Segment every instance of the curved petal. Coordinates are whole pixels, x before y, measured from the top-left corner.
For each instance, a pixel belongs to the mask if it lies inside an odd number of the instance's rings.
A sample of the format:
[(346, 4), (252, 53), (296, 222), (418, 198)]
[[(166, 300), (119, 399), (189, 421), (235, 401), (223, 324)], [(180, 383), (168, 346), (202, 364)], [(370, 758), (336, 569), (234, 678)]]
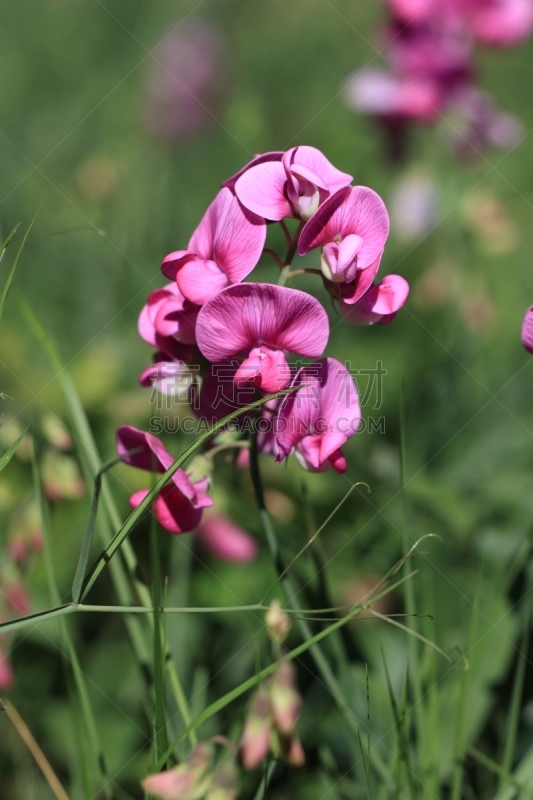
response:
[(154, 512), (157, 519), (161, 526), (173, 534), (177, 534), (189, 532), (195, 529), (200, 522), (202, 514), (202, 508), (195, 508), (189, 499), (173, 484), (169, 484), (162, 489), (154, 502)]
[(293, 216), (293, 210), (288, 200), (285, 196), (286, 174), (283, 165), (279, 162), (270, 161), (251, 167), (236, 181), (235, 192), (243, 206), (259, 216), (272, 221), (279, 221), (284, 218)]
[(185, 344), (194, 344), (196, 340), (195, 335), (195, 325), (199, 307), (188, 301), (175, 284), (176, 290), (175, 296), (171, 296), (161, 302), (155, 315), (154, 326), (158, 335), (165, 337), (171, 337)]
[(139, 334), (145, 341), (153, 346), (157, 346), (155, 322), (159, 309), (168, 301), (178, 296), (183, 297), (175, 284), (170, 284), (166, 286), (152, 291), (148, 297), (146, 303), (141, 310), (138, 322), (138, 330)]
[(257, 155), (240, 170), (221, 184), (224, 187), (226, 187), (233, 191), (236, 183), (239, 178), (252, 167), (270, 161), (281, 161), (285, 151), (272, 151), (266, 153)]
[(294, 157), (293, 171), (306, 177), (306, 172), (300, 173), (299, 167), (302, 166), (318, 177), (328, 189), (332, 195), (342, 188), (351, 184), (353, 177), (350, 175), (342, 172), (332, 165), (330, 161), (325, 157), (321, 151), (316, 148), (309, 146), (298, 146), (297, 151)]
[(315, 248), (335, 241), (339, 242), (346, 236), (355, 234), (363, 238), (363, 242), (358, 252), (357, 261), (360, 270), (373, 264), (382, 252), (389, 232), (389, 218), (385, 205), (379, 195), (368, 187), (358, 186), (342, 189), (323, 203), (303, 228), (298, 245), (298, 251), (302, 256)]
[(117, 428), (116, 435), (117, 453), (124, 463), (137, 468), (153, 472), (164, 472), (170, 467), (174, 460), (160, 440), (154, 435), (140, 430), (130, 425), (124, 425)]
[(405, 303), (409, 294), (409, 284), (403, 277), (396, 275), (387, 275), (380, 284), (373, 285), (363, 297), (354, 305), (347, 305), (341, 302), (341, 312), (351, 323), (359, 325), (368, 325), (395, 314)]
[(205, 303), (216, 295), (230, 283), (227, 276), (213, 260), (191, 260), (178, 270), (176, 279), (180, 291), (193, 303), (199, 306)]
[(263, 219), (251, 213), (247, 208), (243, 208), (239, 201), (228, 188), (222, 188), (207, 210), (200, 224), (193, 234), (189, 243), (189, 249), (205, 261), (214, 261), (227, 276), (230, 283), (240, 282), (249, 274), (256, 265), (261, 255), (266, 236), (266, 225)]
[(533, 306), (529, 308), (524, 317), (522, 325), (521, 334), (522, 344), (527, 351), (533, 354)]
[(365, 269), (356, 271), (355, 279), (349, 283), (340, 284), (340, 290), (343, 304), (352, 305), (357, 303), (365, 294), (372, 285), (379, 268), (381, 260), (381, 254), (374, 263)]
[(329, 335), (329, 325), (326, 312), (317, 300), (305, 292), (269, 284), (257, 284), (247, 283), (229, 287), (203, 307), (199, 314), (197, 322), (197, 339), (200, 350), (207, 359), (213, 362), (221, 361), (239, 353), (248, 353), (251, 349), (260, 346), (276, 350), (287, 350), (302, 356), (313, 357), (321, 355), (326, 346)]
[(175, 281), (178, 268), (188, 260), (198, 258), (195, 254), (187, 250), (180, 250), (178, 251), (173, 251), (164, 258), (161, 266), (161, 270), (164, 276), (170, 280)]

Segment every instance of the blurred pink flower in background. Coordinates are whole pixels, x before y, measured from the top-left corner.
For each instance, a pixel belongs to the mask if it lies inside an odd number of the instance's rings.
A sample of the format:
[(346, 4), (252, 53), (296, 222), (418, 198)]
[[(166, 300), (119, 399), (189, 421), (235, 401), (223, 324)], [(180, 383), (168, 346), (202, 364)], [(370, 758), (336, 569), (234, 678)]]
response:
[(179, 141), (189, 138), (212, 124), (217, 113), (222, 95), (221, 70), (220, 65), (223, 43), (220, 33), (204, 20), (185, 22), (171, 30), (154, 50), (151, 62), (151, 72), (146, 83), (145, 100), (142, 117), (146, 128), (152, 133), (163, 138)]
[(206, 515), (197, 528), (195, 536), (202, 548), (209, 554), (223, 561), (238, 562), (247, 562), (252, 561), (257, 557), (259, 550), (257, 542), (245, 531), (228, 518), (220, 514)]
[(15, 676), (7, 652), (6, 654), (0, 645), (0, 691), (9, 691), (14, 685)]

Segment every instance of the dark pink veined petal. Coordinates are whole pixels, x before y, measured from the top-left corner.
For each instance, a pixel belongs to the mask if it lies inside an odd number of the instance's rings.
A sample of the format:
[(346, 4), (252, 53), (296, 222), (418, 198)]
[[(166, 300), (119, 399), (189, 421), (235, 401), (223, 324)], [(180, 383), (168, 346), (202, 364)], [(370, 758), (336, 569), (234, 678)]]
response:
[(159, 309), (171, 299), (179, 299), (183, 297), (175, 284), (170, 284), (166, 286), (152, 291), (148, 297), (146, 302), (141, 311), (138, 322), (138, 330), (141, 337), (147, 342), (153, 346), (157, 346), (155, 323)]
[(326, 312), (317, 300), (305, 292), (269, 284), (244, 283), (229, 287), (201, 308), (197, 322), (197, 339), (200, 350), (209, 361), (218, 362), (260, 346), (275, 350), (287, 350), (305, 357), (317, 357), (324, 351), (329, 335), (329, 325)]
[(199, 307), (189, 302), (181, 292), (175, 283), (175, 292), (165, 300), (160, 303), (154, 319), (154, 326), (157, 334), (164, 337), (171, 337), (185, 344), (195, 344), (195, 325)]
[(389, 218), (385, 205), (379, 195), (367, 187), (357, 186), (342, 189), (323, 203), (304, 227), (299, 240), (298, 251), (303, 256), (314, 248), (338, 241), (353, 233), (363, 238), (363, 242), (358, 252), (357, 259), (358, 268), (362, 269), (373, 264), (383, 251), (389, 231)]
[(180, 290), (191, 302), (200, 306), (216, 295), (230, 284), (229, 278), (215, 262), (210, 260), (191, 260), (178, 270), (176, 280)]
[(293, 217), (292, 207), (285, 195), (286, 175), (283, 165), (278, 161), (269, 161), (252, 167), (245, 172), (237, 181), (235, 185), (235, 192), (243, 206), (259, 216), (272, 221), (279, 221), (286, 217)]
[[(124, 425), (117, 428), (116, 435), (117, 453), (126, 464), (144, 470), (163, 473), (172, 465), (174, 459), (168, 452), (165, 447), (155, 435), (140, 430), (130, 425)], [(139, 451), (129, 454), (129, 451)]]
[(271, 161), (281, 161), (285, 151), (272, 151), (266, 153), (257, 155), (240, 170), (221, 184), (223, 188), (226, 187), (233, 191), (237, 180), (246, 172), (251, 168), (259, 164)]
[[(201, 520), (202, 510), (194, 507), (189, 499), (173, 484), (168, 484), (158, 495), (152, 505), (153, 511), (160, 525), (168, 531), (174, 534), (186, 533), (195, 529)], [(150, 490), (141, 490), (130, 496), (130, 505), (134, 508), (138, 507), (148, 494)]]
[(352, 305), (358, 302), (365, 294), (372, 285), (379, 268), (381, 260), (381, 254), (376, 261), (370, 266), (362, 270), (357, 270), (355, 278), (352, 282), (341, 284), (340, 287), (342, 301), (348, 305)]
[(239, 386), (251, 382), (266, 393), (275, 393), (285, 388), (290, 381), (291, 375), (290, 368), (282, 351), (260, 347), (253, 349), (237, 370), (234, 377), (234, 382)]
[(204, 377), (199, 395), (195, 400), (193, 411), (199, 419), (203, 419), (213, 424), (236, 410), (252, 403), (256, 397), (256, 392), (253, 383), (247, 383), (237, 386), (234, 381), (234, 377), (239, 365), (237, 359), (211, 365), (208, 374)]
[(264, 220), (243, 207), (228, 188), (222, 188), (207, 210), (200, 224), (193, 234), (189, 243), (189, 250), (195, 253), (203, 260), (214, 261), (227, 276), (230, 283), (240, 282), (253, 270), (260, 258), (266, 238), (266, 225)]
[(195, 533), (197, 540), (204, 550), (211, 555), (224, 561), (235, 562), (251, 562), (257, 557), (259, 550), (257, 542), (245, 531), (229, 519), (221, 515), (216, 514), (203, 518)]
[(527, 351), (533, 354), (533, 306), (529, 308), (524, 317), (522, 325), (521, 334), (522, 344)]
[(361, 299), (354, 305), (341, 304), (341, 312), (351, 323), (359, 325), (367, 325), (379, 322), (384, 318), (395, 314), (405, 303), (409, 294), (409, 284), (403, 277), (396, 275), (387, 275), (380, 284), (373, 285)]
[(342, 363), (333, 358), (325, 358), (305, 367), (298, 372), (293, 385), (302, 384), (301, 389), (283, 399), (278, 416), (278, 430), (277, 441), (279, 449), (277, 461), (281, 461), (288, 456), (294, 446), (298, 445), (305, 460), (312, 468), (318, 469), (358, 430), (361, 417), (358, 390), (350, 373)]
[[(321, 182), (323, 187), (327, 188), (332, 195), (342, 188), (348, 186), (353, 181), (353, 176), (342, 172), (332, 165), (330, 161), (325, 157), (321, 151), (316, 148), (309, 146), (299, 146), (295, 155), (292, 168), (295, 173), (306, 177), (306, 173), (300, 170), (300, 166), (306, 169), (312, 174), (316, 175)], [(320, 183), (315, 184), (320, 187)]]

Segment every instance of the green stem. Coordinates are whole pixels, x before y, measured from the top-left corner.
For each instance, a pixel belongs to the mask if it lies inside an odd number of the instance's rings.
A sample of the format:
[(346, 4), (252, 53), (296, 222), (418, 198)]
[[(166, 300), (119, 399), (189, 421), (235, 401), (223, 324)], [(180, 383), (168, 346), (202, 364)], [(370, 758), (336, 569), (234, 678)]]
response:
[(154, 620), (154, 637), (153, 644), (155, 703), (155, 731), (156, 761), (165, 752), (168, 746), (166, 731), (165, 665), (162, 630), (161, 603), (161, 577), (159, 543), (159, 532), (157, 523), (153, 517), (150, 534), (151, 552), (151, 567), (152, 593)]
[(290, 266), (297, 250), (299, 237), (304, 225), (303, 221), (301, 221), (296, 230), (293, 238), (290, 239), (287, 254), (284, 263), (278, 282), (279, 285), (284, 286), (290, 275)]

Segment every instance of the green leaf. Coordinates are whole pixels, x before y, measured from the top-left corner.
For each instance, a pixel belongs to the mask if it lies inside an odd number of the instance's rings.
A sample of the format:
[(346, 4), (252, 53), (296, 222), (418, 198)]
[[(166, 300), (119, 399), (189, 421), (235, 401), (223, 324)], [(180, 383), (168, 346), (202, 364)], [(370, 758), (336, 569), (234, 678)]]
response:
[[(17, 269), (20, 258), (28, 237), (38, 215), (36, 214), (29, 226), (22, 240), (10, 272), (8, 276), (1, 295), (0, 296), (0, 318), (1, 318), (7, 297), (9, 293), (14, 276)], [(17, 228), (14, 228), (3, 247), (0, 258), (4, 253), (6, 248), (11, 238), (14, 234)]]
[(27, 427), (15, 441), (8, 449), (0, 459), (0, 472), (6, 467), (12, 458), (16, 451), (20, 443), (24, 437), (27, 431)]

